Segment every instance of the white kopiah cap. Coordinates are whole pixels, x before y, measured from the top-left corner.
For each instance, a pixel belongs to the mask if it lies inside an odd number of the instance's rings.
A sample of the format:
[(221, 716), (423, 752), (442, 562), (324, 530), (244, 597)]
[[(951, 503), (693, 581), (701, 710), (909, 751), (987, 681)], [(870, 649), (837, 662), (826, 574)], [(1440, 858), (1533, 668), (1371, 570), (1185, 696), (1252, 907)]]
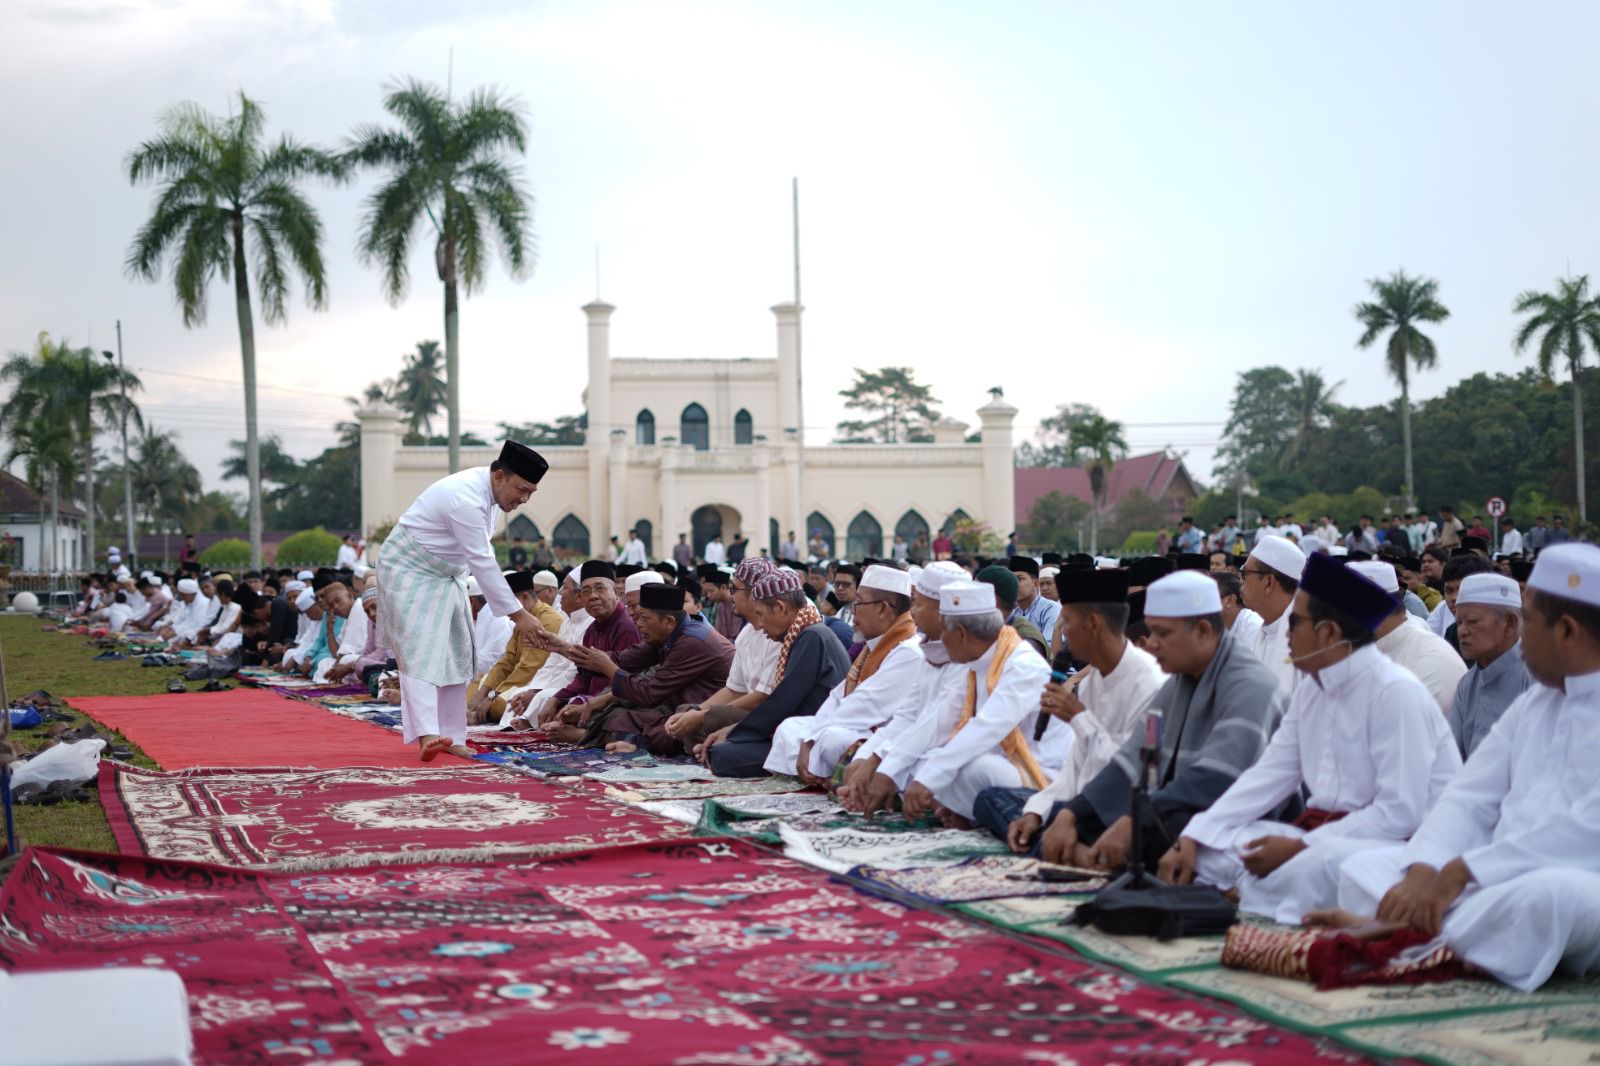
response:
[(635, 592), (647, 584), (666, 584), (661, 574), (652, 570), (637, 572), (627, 577), (625, 585), (625, 594)]
[(559, 582), (556, 576), (552, 571), (546, 570), (541, 570), (534, 575), (533, 581), (534, 587), (559, 588)]
[(1094, 563), (1096, 569), (1116, 569), (1121, 565), (1117, 559), (1109, 557), (1096, 557)]
[(1566, 543), (1547, 548), (1540, 553), (1527, 585), (1541, 593), (1600, 607), (1600, 547), (1577, 543)]
[(1346, 563), (1347, 568), (1367, 578), (1386, 592), (1393, 594), (1399, 594), (1399, 585), (1394, 567), (1389, 563), (1379, 560), (1363, 560)]
[(190, 578), (184, 578), (177, 582), (176, 588), (179, 593), (190, 595), (196, 595), (200, 592), (198, 582)]
[(867, 568), (861, 578), (860, 585), (862, 589), (873, 588), (909, 597), (912, 589), (911, 577), (908, 572), (882, 565), (874, 565)]
[(302, 581), (309, 582), (313, 580), (315, 575), (310, 569), (300, 571), (296, 574), (296, 578)]
[(952, 616), (970, 616), (981, 615), (998, 611), (993, 585), (968, 581), (953, 581), (946, 584), (939, 590), (940, 608), (941, 615)]
[(917, 592), (931, 599), (938, 599), (943, 586), (955, 581), (970, 582), (970, 576), (965, 569), (951, 561), (939, 561), (931, 564), (924, 568), (917, 578), (915, 588)]
[(1144, 611), (1146, 617), (1184, 618), (1218, 614), (1222, 610), (1218, 585), (1209, 575), (1200, 571), (1179, 571), (1155, 581), (1147, 588)]
[(1299, 547), (1286, 538), (1274, 535), (1263, 535), (1258, 537), (1249, 557), (1259, 560), (1264, 565), (1298, 582), (1302, 574), (1306, 557)]
[(1463, 605), (1477, 604), (1520, 610), (1522, 606), (1521, 588), (1514, 579), (1501, 575), (1489, 573), (1478, 573), (1467, 576), (1460, 582), (1456, 603), (1458, 608)]
[(283, 590), (286, 597), (292, 597), (308, 587), (305, 582), (297, 580), (291, 580), (285, 583)]
[(316, 601), (315, 594), (308, 588), (302, 589), (295, 601), (295, 606), (303, 612), (309, 610)]

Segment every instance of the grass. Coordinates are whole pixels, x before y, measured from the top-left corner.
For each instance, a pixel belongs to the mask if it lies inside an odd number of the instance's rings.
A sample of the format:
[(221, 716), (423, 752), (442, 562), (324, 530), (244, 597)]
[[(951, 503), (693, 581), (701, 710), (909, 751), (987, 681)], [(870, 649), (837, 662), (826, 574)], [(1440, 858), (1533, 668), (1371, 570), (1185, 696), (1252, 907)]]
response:
[[(4, 661), (6, 695), (12, 700), (42, 689), (60, 699), (78, 696), (160, 694), (177, 669), (143, 669), (138, 660), (95, 662), (93, 657), (101, 652), (84, 637), (43, 631), (44, 623), (36, 617), (0, 615), (0, 653)], [(51, 806), (17, 805), (14, 809), (20, 843), (115, 851), (115, 843), (102, 807), (97, 798), (90, 801), (61, 803)], [(46, 725), (13, 731), (12, 741), (21, 752), (34, 752), (47, 740)], [(133, 750), (133, 763), (153, 769), (157, 765), (126, 738), (95, 723), (97, 730)], [(73, 728), (90, 719), (70, 708)]]

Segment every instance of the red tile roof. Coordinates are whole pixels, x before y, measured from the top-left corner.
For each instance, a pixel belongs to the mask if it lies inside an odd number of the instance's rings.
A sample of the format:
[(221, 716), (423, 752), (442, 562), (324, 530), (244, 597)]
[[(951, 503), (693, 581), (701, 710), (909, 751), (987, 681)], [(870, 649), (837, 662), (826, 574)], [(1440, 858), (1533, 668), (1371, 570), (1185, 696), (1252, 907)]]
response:
[[(1126, 458), (1113, 467), (1108, 479), (1107, 502), (1111, 508), (1132, 490), (1139, 489), (1152, 499), (1173, 501), (1176, 508), (1183, 508), (1196, 493), (1194, 484), (1180, 457), (1160, 451)], [(1061, 468), (1040, 467), (1036, 468), (1019, 468), (1014, 471), (1015, 521), (1019, 525), (1026, 521), (1036, 501), (1050, 492), (1059, 492), (1087, 503), (1093, 502), (1088, 472), (1082, 467)], [(1180, 517), (1174, 509), (1173, 519)]]
[[(40, 496), (27, 483), (6, 471), (0, 470), (0, 512), (10, 514), (35, 515), (39, 514)], [(59, 504), (59, 512), (64, 517), (78, 519), (86, 517), (86, 512), (67, 501), (64, 488)], [(48, 492), (43, 499), (45, 512), (49, 514), (50, 508)]]

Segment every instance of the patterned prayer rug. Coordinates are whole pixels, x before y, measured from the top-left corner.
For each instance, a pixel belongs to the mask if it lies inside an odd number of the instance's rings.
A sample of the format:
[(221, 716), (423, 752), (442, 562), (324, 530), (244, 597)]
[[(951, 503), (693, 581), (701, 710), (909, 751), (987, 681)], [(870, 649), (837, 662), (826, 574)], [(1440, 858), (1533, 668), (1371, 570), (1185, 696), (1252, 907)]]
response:
[(568, 749), (550, 753), (529, 753), (520, 755), (520, 764), (522, 768), (536, 775), (552, 777), (580, 776), (616, 768), (662, 765), (647, 752), (611, 753), (601, 748)]
[(519, 774), (487, 766), (418, 770), (357, 767), (322, 771), (264, 768), (164, 773), (103, 762), (99, 790), (119, 848), (129, 854), (240, 865), (313, 869), (381, 861), (396, 863), (540, 855), (687, 836), (684, 827), (600, 798), (563, 790)]
[(765, 1066), (820, 1064), (1215, 1063), (1301, 1064), (1317, 1060), (1355, 1062), (1356, 1056), (1174, 990), (1153, 986), (967, 923), (856, 894), (786, 860), (764, 857), (733, 841), (687, 841), (585, 853), (521, 864), (378, 867), (295, 875), (83, 853), (28, 852), (0, 893), (0, 965), (13, 970), (143, 964), (172, 968), (188, 987), (197, 1063), (242, 1066), (284, 1062), (474, 1064), (574, 1061)]
[(1006, 844), (985, 831), (945, 829), (928, 819), (910, 823), (902, 814), (877, 815), (870, 819), (845, 813), (842, 809), (830, 814), (783, 819), (777, 827), (786, 855), (828, 871), (841, 874), (861, 865), (898, 869), (933, 866), (951, 866), (974, 857), (1010, 855)]
[(626, 803), (641, 803), (658, 800), (698, 799), (714, 797), (769, 795), (799, 792), (807, 788), (798, 778), (781, 775), (774, 775), (764, 778), (703, 780), (665, 783), (635, 782), (606, 786), (605, 794)]
[[(859, 866), (848, 872), (849, 881), (868, 891), (885, 890), (900, 896), (908, 896), (929, 904), (947, 904), (1010, 897), (1055, 896), (1083, 896), (1103, 886), (1107, 880), (1093, 871), (1049, 865), (1035, 859), (1014, 855), (997, 855), (970, 859), (953, 866), (905, 869)], [(1041, 879), (1041, 869), (1051, 869), (1079, 875), (1084, 879), (1067, 882)]]
[(834, 805), (833, 801), (821, 792), (809, 791), (800, 793), (762, 794), (746, 796), (726, 796), (704, 799), (675, 799), (647, 801), (639, 804), (640, 808), (657, 816), (691, 825), (699, 824), (706, 808), (715, 803), (719, 809), (749, 818), (770, 819), (787, 816), (818, 813), (831, 809)]

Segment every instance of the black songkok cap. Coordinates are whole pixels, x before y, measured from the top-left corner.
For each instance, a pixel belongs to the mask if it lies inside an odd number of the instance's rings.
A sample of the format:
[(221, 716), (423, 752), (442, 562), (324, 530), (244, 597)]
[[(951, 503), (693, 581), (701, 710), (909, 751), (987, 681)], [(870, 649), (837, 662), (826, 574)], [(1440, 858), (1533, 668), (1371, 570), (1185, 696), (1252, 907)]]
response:
[(653, 583), (642, 586), (639, 590), (639, 606), (644, 609), (663, 612), (681, 612), (685, 609), (684, 590), (678, 586)]
[(594, 578), (600, 577), (614, 581), (617, 575), (616, 568), (610, 563), (602, 560), (592, 559), (585, 562), (581, 567), (579, 579), (580, 584)]
[(1062, 555), (1057, 552), (1044, 552), (1042, 555), (1042, 564), (1048, 566), (1055, 566), (1059, 567), (1063, 561)]
[(314, 592), (319, 592), (329, 585), (337, 582), (341, 579), (338, 571), (324, 567), (317, 570), (314, 575), (311, 585)]
[(1131, 627), (1144, 621), (1145, 615), (1144, 610), (1146, 598), (1146, 591), (1142, 589), (1128, 594), (1127, 601), (1129, 609), (1127, 626)]
[(1520, 558), (1513, 558), (1508, 561), (1510, 576), (1519, 583), (1526, 583), (1531, 575), (1534, 567), (1534, 561)]
[(715, 567), (711, 567), (709, 572), (703, 573), (700, 578), (702, 585), (709, 584), (722, 586), (731, 584), (731, 575)]
[(548, 463), (541, 455), (524, 445), (508, 439), (503, 446), (498, 461), (511, 472), (534, 484), (538, 484), (548, 469)]
[(1065, 562), (1070, 565), (1078, 565), (1080, 564), (1093, 566), (1094, 562), (1093, 556), (1087, 553), (1077, 552), (1066, 556)]
[(1037, 579), (1039, 575), (1040, 566), (1031, 556), (1010, 556), (1007, 562), (1007, 568), (1014, 573), (1023, 573)]
[(614, 578), (618, 580), (624, 580), (634, 574), (642, 571), (645, 568), (634, 564), (619, 564), (615, 567)]
[(1176, 558), (1176, 570), (1191, 570), (1204, 571), (1209, 570), (1209, 555), (1194, 553), (1181, 553)]
[(716, 564), (702, 563), (695, 568), (696, 575), (702, 580), (706, 580), (711, 579), (713, 575), (720, 572), (719, 568)]
[(1167, 557), (1152, 556), (1135, 560), (1129, 568), (1130, 585), (1144, 587), (1173, 572), (1173, 562)]
[(1402, 562), (1402, 566), (1406, 570), (1414, 572), (1420, 572), (1422, 565), (1422, 561), (1420, 557), (1416, 556), (1406, 556)]
[(1128, 570), (1104, 569), (1085, 572), (1075, 575), (1069, 582), (1058, 582), (1058, 595), (1061, 603), (1123, 603), (1127, 601), (1130, 582)]
[(507, 575), (506, 579), (511, 591), (515, 594), (534, 591), (534, 572), (530, 570), (523, 570)]
[(1488, 541), (1484, 538), (1476, 536), (1469, 535), (1461, 537), (1461, 546), (1469, 550), (1487, 552), (1489, 547)]
[(1350, 617), (1368, 630), (1375, 631), (1397, 608), (1396, 598), (1355, 570), (1343, 565), (1343, 560), (1317, 553), (1308, 557), (1299, 585), (1308, 595), (1321, 601)]
[(653, 569), (665, 575), (677, 576), (679, 571), (675, 563), (667, 560), (662, 560), (653, 565)]
[(701, 583), (694, 578), (685, 576), (680, 578), (678, 582), (678, 587), (698, 601), (703, 598), (703, 591)]
[(240, 583), (232, 594), (232, 602), (240, 608), (241, 612), (247, 614), (257, 609), (264, 602), (264, 598), (246, 585)]

